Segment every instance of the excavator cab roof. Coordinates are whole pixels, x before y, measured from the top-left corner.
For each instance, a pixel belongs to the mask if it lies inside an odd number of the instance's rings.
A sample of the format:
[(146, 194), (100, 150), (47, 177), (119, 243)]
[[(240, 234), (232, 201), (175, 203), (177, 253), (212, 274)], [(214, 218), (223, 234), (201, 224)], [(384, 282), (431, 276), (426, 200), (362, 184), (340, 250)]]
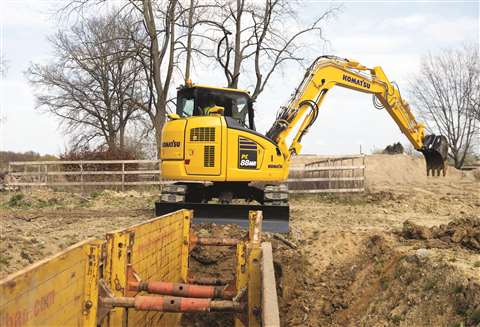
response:
[(192, 88), (207, 89), (220, 91), (231, 92), (242, 93), (249, 97), (251, 96), (247, 90), (233, 88), (219, 87), (212, 86), (200, 84), (192, 84), (190, 85), (189, 85), (181, 87), (182, 88)]

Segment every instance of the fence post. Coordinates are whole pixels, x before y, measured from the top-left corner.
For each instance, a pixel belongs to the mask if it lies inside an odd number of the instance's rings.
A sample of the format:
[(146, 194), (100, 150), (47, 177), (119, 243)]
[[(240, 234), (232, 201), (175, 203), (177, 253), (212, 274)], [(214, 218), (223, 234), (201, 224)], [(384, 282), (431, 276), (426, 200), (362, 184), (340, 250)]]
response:
[(84, 192), (84, 183), (83, 168), (83, 164), (81, 161), (80, 166), (80, 176), (81, 190), (83, 194)]
[[(328, 185), (328, 189), (330, 190), (332, 188), (331, 183), (331, 169), (330, 169), (328, 171), (328, 180), (329, 178)], [(327, 165), (329, 168), (331, 168), (331, 162), (329, 158), (327, 164)]]
[(44, 164), (45, 180), (45, 186), (48, 186), (48, 165), (46, 164)]
[(126, 163), (122, 162), (122, 191), (126, 190), (125, 189), (125, 164)]
[(362, 178), (363, 176), (362, 183), (362, 188), (365, 189), (366, 185), (365, 168), (366, 167), (365, 164), (365, 155), (362, 155), (362, 160), (363, 158), (362, 165)]

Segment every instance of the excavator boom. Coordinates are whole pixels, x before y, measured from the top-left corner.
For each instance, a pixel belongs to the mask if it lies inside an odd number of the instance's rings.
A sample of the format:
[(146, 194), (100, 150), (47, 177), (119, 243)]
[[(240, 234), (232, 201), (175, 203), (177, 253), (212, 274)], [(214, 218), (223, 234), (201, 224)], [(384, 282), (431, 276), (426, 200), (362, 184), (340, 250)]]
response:
[[(390, 82), (381, 67), (367, 68), (356, 61), (330, 56), (320, 56), (308, 69), (301, 84), (296, 90), (286, 107), (281, 108), (273, 125), (266, 135), (278, 143), (282, 151), (289, 157), (300, 152), (301, 148), (301, 140), (315, 120), (318, 114), (318, 110), (328, 91), (334, 86), (338, 86), (373, 95), (374, 106), (379, 109), (385, 108), (415, 149), (422, 152), (425, 156), (428, 176), (430, 171), (439, 174), (441, 169), (446, 174), (446, 163), (448, 148), (447, 139), (443, 136), (429, 135), (425, 136), (425, 126), (417, 121), (411, 111), (409, 105), (401, 96), (399, 88), (395, 82)], [(287, 138), (299, 122), (300, 126), (290, 145), (286, 145)]]

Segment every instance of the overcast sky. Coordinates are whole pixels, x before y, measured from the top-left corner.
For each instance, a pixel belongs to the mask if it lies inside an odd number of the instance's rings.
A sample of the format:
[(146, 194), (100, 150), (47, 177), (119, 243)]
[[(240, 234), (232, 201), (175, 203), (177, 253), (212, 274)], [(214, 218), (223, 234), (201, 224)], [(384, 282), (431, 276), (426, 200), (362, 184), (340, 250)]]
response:
[[(326, 53), (355, 59), (367, 66), (382, 66), (390, 80), (396, 80), (402, 90), (406, 90), (408, 82), (418, 70), (421, 57), (429, 52), (434, 53), (445, 47), (459, 47), (464, 42), (479, 44), (480, 24), (479, 1), (343, 1), (341, 12), (325, 26), (324, 35), (329, 41)], [(46, 39), (58, 28), (56, 20), (50, 14), (51, 9), (66, 3), (62, 1), (32, 0), (0, 0), (0, 55), (7, 60), (8, 72), (0, 82), (0, 150), (26, 151), (31, 150), (43, 153), (59, 154), (67, 143), (55, 118), (34, 109), (34, 97), (24, 75), (30, 62), (44, 62), (49, 60), (51, 49)], [(385, 111), (373, 109), (371, 96), (340, 88), (331, 90), (325, 100), (316, 123), (303, 141), (303, 153), (335, 154), (358, 153), (360, 144), (365, 152), (399, 141), (406, 145), (408, 141)], [(255, 105), (259, 130), (263, 132), (270, 126), (279, 107), (286, 102), (305, 72), (297, 67), (287, 67), (277, 74)], [(304, 1), (304, 6), (300, 15), (308, 22), (334, 2), (330, 1)], [(223, 85), (223, 76), (204, 76), (202, 69), (198, 69), (193, 76), (195, 82)], [(318, 51), (321, 56), (324, 45), (312, 38), (312, 42), (318, 42)]]

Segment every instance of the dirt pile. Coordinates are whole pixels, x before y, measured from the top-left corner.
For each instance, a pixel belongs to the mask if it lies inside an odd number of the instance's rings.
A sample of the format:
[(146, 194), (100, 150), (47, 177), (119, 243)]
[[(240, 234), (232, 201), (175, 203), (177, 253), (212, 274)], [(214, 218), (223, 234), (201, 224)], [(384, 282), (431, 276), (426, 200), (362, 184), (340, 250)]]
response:
[(466, 218), (458, 219), (439, 226), (427, 227), (418, 225), (408, 220), (404, 222), (402, 232), (403, 237), (407, 239), (415, 239), (430, 240), (435, 239), (439, 241), (436, 247), (445, 247), (451, 244), (457, 244), (466, 248), (480, 253), (480, 218), (474, 217), (468, 217)]
[(399, 249), (399, 245), (394, 237), (375, 234), (364, 237), (357, 251), (341, 261), (327, 265), (324, 271), (316, 271), (304, 256), (291, 250), (277, 250), (277, 268), (282, 319), (286, 326), (463, 326), (476, 326), (480, 321), (480, 285), (478, 281), (466, 277), (447, 261), (437, 258), (433, 251), (424, 248), (416, 249)]
[[(417, 186), (430, 183), (435, 183), (439, 181), (442, 183), (456, 183), (460, 180), (465, 181), (471, 181), (475, 180), (474, 171), (462, 171), (458, 170), (453, 167), (449, 167), (446, 177), (438, 178), (431, 177), (427, 178), (426, 173), (425, 159), (422, 155), (414, 156), (403, 154), (393, 154), (379, 154), (367, 155), (365, 158), (365, 174), (367, 188), (375, 190), (401, 186)], [(292, 166), (301, 167), (308, 163), (328, 158), (330, 156), (310, 155), (302, 155), (293, 158)]]

